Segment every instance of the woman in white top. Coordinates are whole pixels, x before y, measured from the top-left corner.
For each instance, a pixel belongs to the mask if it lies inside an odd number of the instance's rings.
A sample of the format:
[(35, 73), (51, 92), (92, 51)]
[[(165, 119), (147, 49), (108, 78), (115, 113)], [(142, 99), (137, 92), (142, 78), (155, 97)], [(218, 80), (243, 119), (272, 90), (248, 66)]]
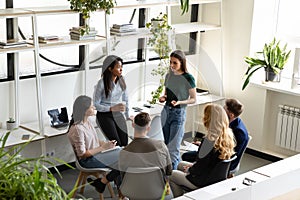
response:
[(92, 103), (92, 99), (90, 97), (82, 95), (82, 96), (77, 97), (73, 105), (73, 113), (68, 132), (68, 137), (74, 150), (80, 165), (86, 168), (114, 167), (118, 160), (120, 148), (116, 148), (115, 150), (106, 152), (102, 152), (102, 151), (114, 148), (116, 145), (116, 141), (113, 140), (105, 142), (98, 139), (95, 128), (93, 126), (89, 118), (90, 116), (95, 115), (95, 108)]

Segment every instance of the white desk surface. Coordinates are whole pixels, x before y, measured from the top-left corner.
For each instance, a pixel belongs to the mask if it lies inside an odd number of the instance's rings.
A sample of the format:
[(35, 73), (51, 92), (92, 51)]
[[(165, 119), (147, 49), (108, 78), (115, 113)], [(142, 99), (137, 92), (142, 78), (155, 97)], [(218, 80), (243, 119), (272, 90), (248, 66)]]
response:
[[(15, 130), (13, 130), (11, 131), (9, 136), (6, 142), (5, 147), (8, 147), (20, 144), (23, 144), (29, 141), (29, 140), (34, 141), (39, 140), (45, 138), (41, 136), (29, 131), (19, 127)], [(0, 137), (4, 136), (8, 131), (9, 130), (1, 129), (0, 130)], [(29, 135), (29, 139), (27, 140), (22, 140), (22, 137), (24, 134)], [(2, 141), (0, 141), (1, 146), (2, 145)]]
[[(154, 115), (159, 115), (161, 112), (163, 108), (163, 104), (157, 104), (151, 105), (151, 109), (144, 106), (144, 104), (150, 105), (148, 102), (144, 101), (138, 101), (136, 102), (129, 102), (129, 116), (134, 116), (141, 112), (145, 112), (148, 113), (153, 116)], [(143, 109), (140, 111), (136, 111), (132, 108), (134, 107), (137, 107)]]
[(224, 197), (222, 196), (232, 194), (237, 192), (241, 193), (241, 192), (250, 194), (251, 192), (251, 187), (243, 184), (243, 181), (246, 177), (257, 182), (252, 185), (254, 185), (269, 178), (268, 177), (254, 172), (250, 171), (243, 174), (225, 180), (212, 185), (187, 193), (184, 194), (184, 196), (194, 199), (203, 199), (207, 200), (210, 199), (215, 199), (219, 197)]
[(181, 197), (174, 198), (171, 200), (191, 200), (191, 198), (184, 196), (179, 196)]
[(266, 175), (270, 177), (274, 177), (291, 171), (296, 169), (299, 168), (300, 162), (300, 154), (299, 154), (292, 156), (276, 162), (261, 167), (254, 170), (252, 171)]
[(212, 103), (226, 99), (223, 97), (218, 96), (211, 94), (201, 95), (197, 94), (197, 98), (195, 103), (194, 104), (190, 104), (187, 106), (202, 105), (200, 104)]
[[(49, 137), (55, 136), (62, 135), (66, 133), (68, 129), (68, 126), (61, 128), (55, 128), (51, 127), (48, 121), (45, 121), (44, 124), (44, 136)], [(29, 130), (38, 134), (40, 134), (39, 126), (39, 122), (37, 121), (33, 121), (35, 122), (32, 122), (21, 124), (21, 128), (22, 127), (25, 129)]]

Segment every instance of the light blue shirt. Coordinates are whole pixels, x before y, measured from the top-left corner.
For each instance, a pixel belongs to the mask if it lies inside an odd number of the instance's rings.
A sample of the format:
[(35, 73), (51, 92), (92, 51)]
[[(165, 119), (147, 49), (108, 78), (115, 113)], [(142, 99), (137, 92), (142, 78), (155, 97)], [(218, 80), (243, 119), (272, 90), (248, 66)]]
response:
[(126, 89), (123, 91), (120, 85), (119, 81), (115, 84), (116, 83), (112, 82), (112, 89), (107, 98), (105, 94), (104, 83), (103, 79), (101, 78), (95, 86), (94, 91), (94, 107), (95, 105), (97, 111), (102, 112), (108, 112), (110, 111), (110, 107), (123, 102), (126, 102), (126, 109), (125, 114), (126, 118), (129, 118), (128, 97), (127, 91)]

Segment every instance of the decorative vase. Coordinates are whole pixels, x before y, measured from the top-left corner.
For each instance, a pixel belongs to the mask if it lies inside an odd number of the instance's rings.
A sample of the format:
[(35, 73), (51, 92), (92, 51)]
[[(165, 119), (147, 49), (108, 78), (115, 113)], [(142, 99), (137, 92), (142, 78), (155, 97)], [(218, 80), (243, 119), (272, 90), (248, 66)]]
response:
[(16, 128), (17, 128), (17, 124), (14, 120), (14, 122), (7, 121), (6, 124), (6, 129), (8, 130), (12, 130)]
[(152, 27), (154, 28), (158, 28), (158, 25), (161, 25), (163, 22), (163, 20), (151, 20)]
[(271, 68), (265, 68), (265, 81), (280, 82), (281, 74), (281, 70), (279, 73), (275, 73), (275, 71)]

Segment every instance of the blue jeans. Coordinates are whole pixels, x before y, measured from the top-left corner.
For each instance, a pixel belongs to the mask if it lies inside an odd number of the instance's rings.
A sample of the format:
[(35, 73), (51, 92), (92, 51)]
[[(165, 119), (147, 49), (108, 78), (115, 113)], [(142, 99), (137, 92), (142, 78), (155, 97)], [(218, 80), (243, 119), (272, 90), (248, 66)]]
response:
[(101, 152), (94, 155), (90, 157), (82, 159), (79, 160), (79, 164), (83, 167), (88, 168), (103, 168), (107, 167), (112, 168), (118, 168), (118, 166), (119, 154), (122, 149), (123, 148), (119, 147), (117, 149), (110, 151), (109, 151), (102, 153)]
[(180, 145), (182, 141), (184, 133), (184, 128), (186, 117), (186, 108), (173, 108), (168, 106), (164, 106), (164, 109), (162, 110), (161, 117), (161, 121), (163, 129), (164, 139), (169, 151), (172, 163), (173, 169), (177, 169), (177, 166), (180, 160)]

